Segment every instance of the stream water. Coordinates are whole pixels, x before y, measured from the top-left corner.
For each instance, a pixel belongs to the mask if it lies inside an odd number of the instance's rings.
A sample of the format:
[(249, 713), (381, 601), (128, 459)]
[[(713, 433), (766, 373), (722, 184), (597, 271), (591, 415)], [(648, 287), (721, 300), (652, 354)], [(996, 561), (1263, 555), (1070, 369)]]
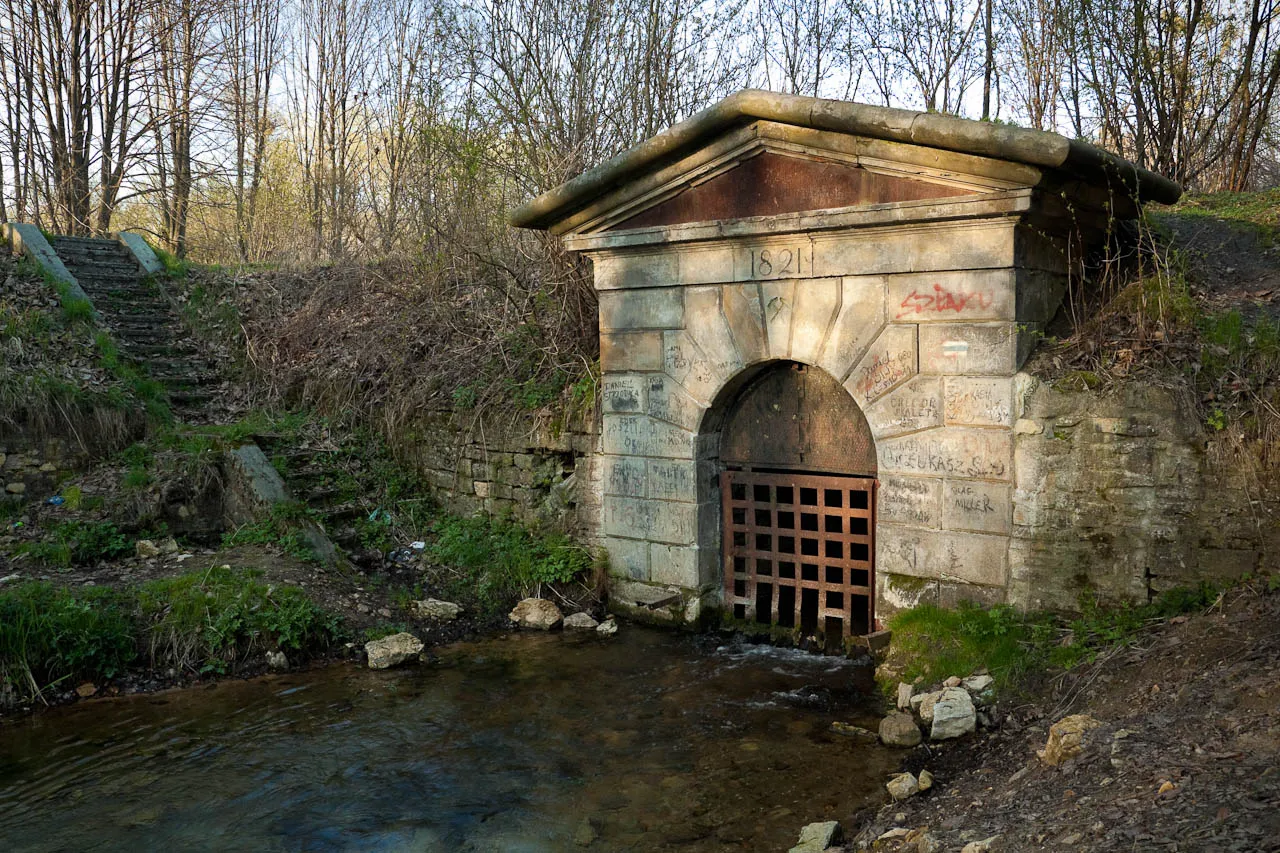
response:
[(523, 634), (441, 650), (439, 662), (413, 669), (373, 672), (347, 665), (158, 695), (91, 701), (0, 726), (0, 851), (162, 850), (311, 851), (350, 850), (441, 851), (785, 851), (805, 822), (844, 818), (879, 792), (896, 756), (828, 732), (832, 720), (871, 722), (855, 682), (868, 673), (844, 660), (625, 626), (614, 640)]

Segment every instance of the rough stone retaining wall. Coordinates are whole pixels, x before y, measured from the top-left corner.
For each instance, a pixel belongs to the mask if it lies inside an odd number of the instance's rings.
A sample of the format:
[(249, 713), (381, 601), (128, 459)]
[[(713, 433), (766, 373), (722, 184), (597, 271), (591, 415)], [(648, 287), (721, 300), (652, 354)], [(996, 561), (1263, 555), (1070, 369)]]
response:
[(1130, 382), (1111, 392), (1064, 392), (1034, 381), (1025, 383), (1021, 418), (1015, 423), (1015, 479), (1009, 601), (1028, 608), (1071, 608), (1086, 589), (1110, 601), (1144, 602), (1169, 588), (1197, 584), (1200, 580), (1229, 581), (1258, 569), (1280, 543), (1280, 493), (1247, 462), (1224, 451), (1204, 429), (1185, 392)]
[(598, 469), (591, 464), (600, 438), (592, 417), (566, 429), (556, 429), (525, 414), (478, 420), (467, 413), (434, 412), (424, 417), (417, 425), (408, 452), (421, 475), (432, 486), (432, 497), (453, 512), (466, 516), (480, 511), (497, 516), (508, 515), (524, 523), (551, 525), (591, 542), (596, 539), (599, 514), (600, 488)]
[(38, 440), (19, 434), (0, 438), (0, 488), (5, 498), (25, 501), (42, 499), (56, 493), (60, 482), (87, 467), (89, 455), (83, 448), (62, 438), (49, 437)]

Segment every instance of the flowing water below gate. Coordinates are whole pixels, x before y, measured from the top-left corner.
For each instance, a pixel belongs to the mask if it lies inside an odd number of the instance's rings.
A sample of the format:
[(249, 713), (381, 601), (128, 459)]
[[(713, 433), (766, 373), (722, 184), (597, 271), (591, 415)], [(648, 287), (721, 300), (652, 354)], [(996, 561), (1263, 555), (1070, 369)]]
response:
[(0, 726), (0, 851), (170, 850), (622, 851), (777, 851), (793, 845), (800, 825), (817, 820), (842, 819), (884, 790), (880, 785), (898, 756), (828, 733), (832, 720), (860, 720), (870, 706), (854, 684), (870, 674), (845, 660), (625, 626), (613, 641), (554, 635), (520, 635), (443, 649), (439, 662), (419, 668), (378, 673), (343, 665), (303, 673), (158, 695), (89, 702)]

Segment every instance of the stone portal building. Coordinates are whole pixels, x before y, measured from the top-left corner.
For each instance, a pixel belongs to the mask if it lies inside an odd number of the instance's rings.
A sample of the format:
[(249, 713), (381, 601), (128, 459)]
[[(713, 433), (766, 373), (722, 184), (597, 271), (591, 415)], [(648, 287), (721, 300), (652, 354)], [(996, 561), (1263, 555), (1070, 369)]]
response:
[(941, 602), (1017, 600), (1022, 545), (1012, 534), (1019, 502), (1015, 442), (1025, 389), (1018, 370), (1061, 301), (1084, 252), (1115, 220), (1135, 217), (1141, 200), (1176, 201), (1178, 186), (1094, 147), (1050, 133), (836, 101), (745, 90), (515, 210), (513, 225), (550, 230), (592, 260), (599, 299), (602, 393), (600, 538), (610, 554), (614, 602), (676, 621), (694, 621), (708, 607), (747, 620), (836, 637), (864, 633), (875, 625), (875, 607), (919, 600), (922, 589)]

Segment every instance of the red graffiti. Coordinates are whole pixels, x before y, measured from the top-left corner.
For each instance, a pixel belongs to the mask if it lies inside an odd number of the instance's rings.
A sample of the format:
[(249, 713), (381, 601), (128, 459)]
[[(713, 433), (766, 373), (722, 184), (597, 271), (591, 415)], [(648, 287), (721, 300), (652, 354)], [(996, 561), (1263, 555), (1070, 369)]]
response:
[(912, 314), (953, 312), (961, 313), (969, 309), (985, 310), (990, 307), (992, 300), (991, 293), (969, 293), (965, 292), (953, 293), (945, 289), (941, 285), (933, 284), (933, 293), (924, 293), (914, 290), (904, 299), (900, 306), (903, 310), (897, 315), (898, 319)]

